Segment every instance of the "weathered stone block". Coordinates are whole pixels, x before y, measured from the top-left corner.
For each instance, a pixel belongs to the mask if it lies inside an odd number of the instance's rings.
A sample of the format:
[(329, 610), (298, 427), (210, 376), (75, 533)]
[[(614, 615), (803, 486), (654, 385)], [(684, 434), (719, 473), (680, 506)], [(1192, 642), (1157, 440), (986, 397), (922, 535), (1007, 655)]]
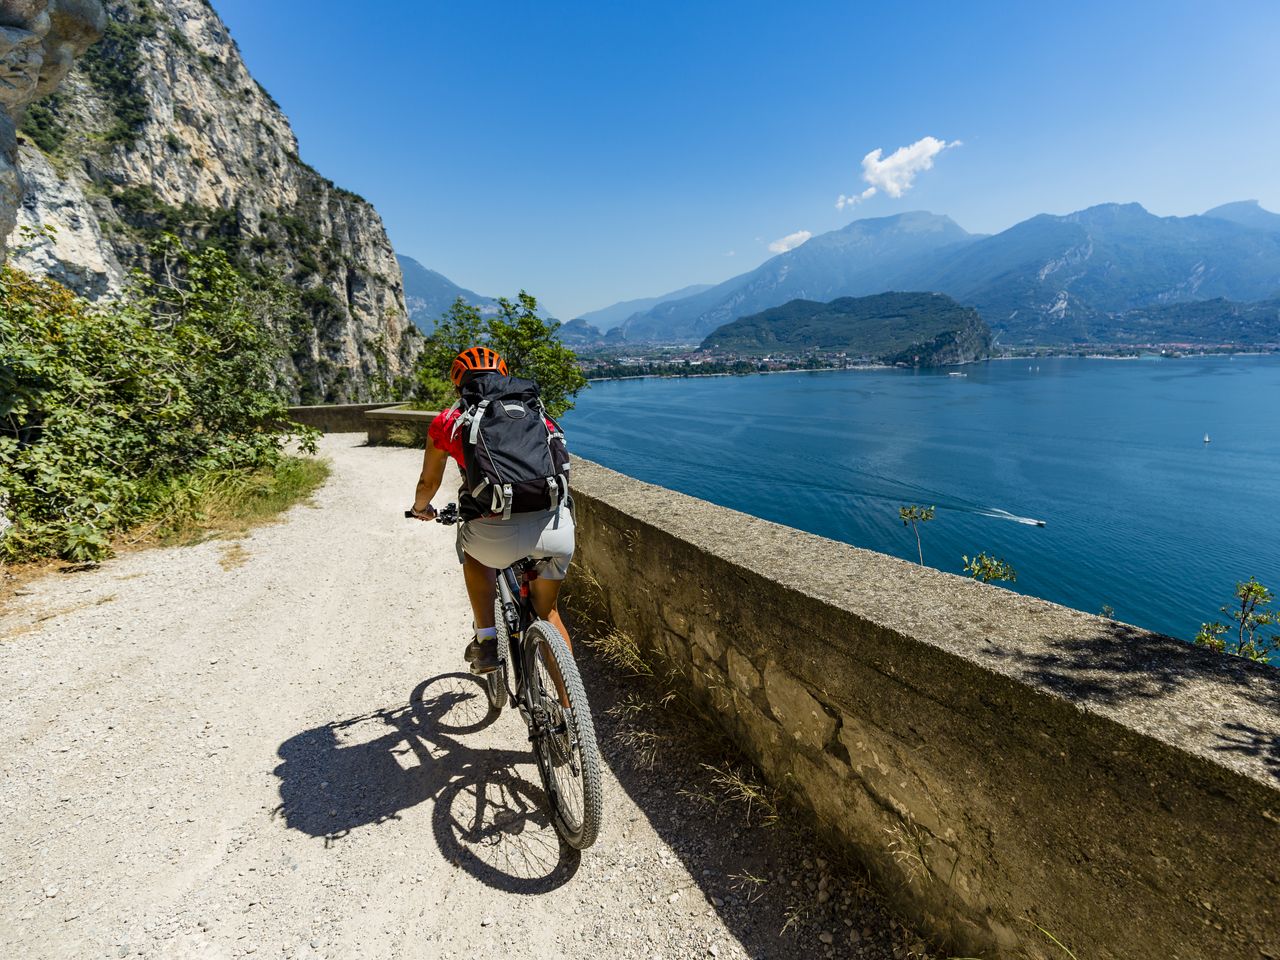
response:
[(760, 686), (761, 680), (760, 675), (750, 660), (733, 647), (729, 647), (726, 654), (728, 675), (734, 686), (740, 691), (748, 696)]
[(767, 701), (772, 711), (785, 730), (802, 743), (815, 749), (821, 749), (837, 728), (835, 719), (829, 715), (818, 700), (810, 694), (804, 686), (774, 664), (769, 664), (764, 671), (764, 688)]
[(956, 835), (951, 821), (942, 815), (919, 773), (923, 769), (917, 762), (910, 767), (899, 756), (886, 736), (848, 714), (842, 713), (838, 739), (848, 752), (851, 766), (871, 794), (881, 803), (893, 809), (905, 820), (915, 821), (935, 836), (951, 839)]
[(725, 645), (720, 639), (714, 626), (702, 620), (692, 622), (691, 637), (706, 653), (710, 659), (718, 661), (724, 655)]
[(679, 608), (670, 602), (663, 602), (660, 606), (662, 617), (665, 622), (674, 632), (687, 637), (690, 631), (689, 620)]

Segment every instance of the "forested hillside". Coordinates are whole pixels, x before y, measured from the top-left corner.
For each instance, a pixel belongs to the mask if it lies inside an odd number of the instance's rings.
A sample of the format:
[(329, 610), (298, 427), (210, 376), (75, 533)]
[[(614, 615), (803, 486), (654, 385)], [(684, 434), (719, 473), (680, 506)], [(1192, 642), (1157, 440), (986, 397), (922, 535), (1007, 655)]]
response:
[(944, 295), (927, 293), (886, 293), (862, 298), (840, 298), (827, 303), (799, 300), (734, 321), (717, 329), (703, 342), (703, 349), (753, 356), (781, 353), (794, 355), (810, 351), (837, 352), (884, 362), (929, 366), (969, 361), (990, 355), (991, 332), (976, 311), (962, 306)]

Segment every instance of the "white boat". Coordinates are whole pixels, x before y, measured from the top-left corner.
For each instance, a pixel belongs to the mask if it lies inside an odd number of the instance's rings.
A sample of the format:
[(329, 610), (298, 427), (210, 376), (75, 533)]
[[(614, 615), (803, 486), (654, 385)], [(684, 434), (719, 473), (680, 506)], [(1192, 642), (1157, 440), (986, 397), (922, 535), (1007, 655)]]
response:
[(960, 372), (949, 372), (947, 376), (954, 377), (966, 377), (967, 374)]
[(1210, 435), (1206, 432), (1203, 439), (1203, 442), (1207, 444), (1211, 442)]

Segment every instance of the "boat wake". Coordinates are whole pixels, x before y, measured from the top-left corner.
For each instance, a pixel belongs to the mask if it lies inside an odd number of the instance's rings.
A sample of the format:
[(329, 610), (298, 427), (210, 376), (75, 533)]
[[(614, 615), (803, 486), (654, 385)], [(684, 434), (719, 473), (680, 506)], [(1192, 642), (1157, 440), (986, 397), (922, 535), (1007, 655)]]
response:
[(1033, 518), (1018, 516), (1007, 511), (996, 508), (990, 508), (977, 511), (981, 515), (993, 518), (1007, 520), (1021, 524), (1042, 527), (1046, 526), (1046, 521)]

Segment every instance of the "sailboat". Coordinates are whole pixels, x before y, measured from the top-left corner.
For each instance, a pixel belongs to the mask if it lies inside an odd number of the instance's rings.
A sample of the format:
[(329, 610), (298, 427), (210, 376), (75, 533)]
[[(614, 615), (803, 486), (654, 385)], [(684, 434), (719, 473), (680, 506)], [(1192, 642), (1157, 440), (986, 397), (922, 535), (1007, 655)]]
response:
[(1211, 441), (1209, 434), (1206, 432), (1202, 441), (1206, 444), (1210, 443)]

